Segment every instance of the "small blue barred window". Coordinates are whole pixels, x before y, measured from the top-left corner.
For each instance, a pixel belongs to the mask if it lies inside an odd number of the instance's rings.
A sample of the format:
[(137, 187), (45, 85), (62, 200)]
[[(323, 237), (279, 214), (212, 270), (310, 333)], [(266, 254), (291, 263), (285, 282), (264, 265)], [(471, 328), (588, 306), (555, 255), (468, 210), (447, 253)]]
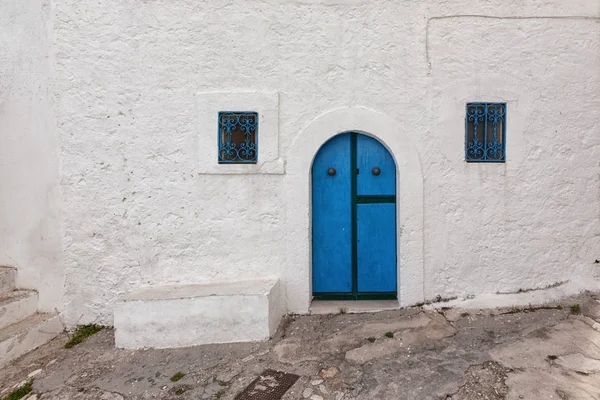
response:
[(481, 103), (467, 103), (466, 109), (465, 128), (465, 158), (467, 162), (505, 162), (506, 116), (506, 103)]
[(258, 112), (241, 112), (237, 111), (233, 112), (226, 111), (224, 112), (219, 112), (218, 118), (219, 138), (219, 147), (218, 160), (219, 164), (256, 164), (258, 150), (257, 146), (258, 124)]

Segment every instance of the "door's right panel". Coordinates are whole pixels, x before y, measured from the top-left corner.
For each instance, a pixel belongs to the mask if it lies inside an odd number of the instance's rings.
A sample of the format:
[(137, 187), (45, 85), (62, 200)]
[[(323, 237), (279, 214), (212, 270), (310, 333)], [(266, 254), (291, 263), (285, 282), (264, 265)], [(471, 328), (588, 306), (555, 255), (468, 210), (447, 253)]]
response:
[[(357, 147), (356, 151), (357, 157), (357, 167), (358, 171), (357, 180), (357, 195), (376, 195), (380, 196), (387, 195), (395, 195), (396, 191), (396, 187), (395, 176), (396, 176), (395, 163), (390, 153), (380, 142), (375, 139), (365, 135), (359, 134), (357, 137)], [(379, 175), (373, 175), (373, 168), (379, 168)]]
[(397, 292), (396, 243), (396, 215), (394, 203), (376, 203), (374, 204), (357, 204), (357, 255), (358, 293), (364, 293)]

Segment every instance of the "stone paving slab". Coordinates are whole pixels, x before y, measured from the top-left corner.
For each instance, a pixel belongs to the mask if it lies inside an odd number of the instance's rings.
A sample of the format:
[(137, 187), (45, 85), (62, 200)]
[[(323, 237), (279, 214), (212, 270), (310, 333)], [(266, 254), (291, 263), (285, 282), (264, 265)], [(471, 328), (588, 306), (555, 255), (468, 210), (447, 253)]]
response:
[[(411, 308), (365, 314), (309, 315), (287, 317), (274, 338), (266, 342), (198, 346), (172, 350), (122, 350), (114, 348), (114, 331), (104, 330), (72, 349), (64, 349), (66, 334), (9, 365), (0, 376), (0, 397), (29, 379), (34, 378), (32, 399), (105, 399), (212, 399), (231, 400), (267, 368), (301, 376), (282, 399), (346, 400), (405, 399), (409, 400), (540, 399), (600, 399), (600, 301), (600, 295), (589, 293), (540, 307), (489, 309), (484, 310), (448, 308), (431, 309)], [(581, 314), (573, 314), (569, 306), (580, 304)], [(169, 379), (179, 372), (185, 375), (175, 382)]]

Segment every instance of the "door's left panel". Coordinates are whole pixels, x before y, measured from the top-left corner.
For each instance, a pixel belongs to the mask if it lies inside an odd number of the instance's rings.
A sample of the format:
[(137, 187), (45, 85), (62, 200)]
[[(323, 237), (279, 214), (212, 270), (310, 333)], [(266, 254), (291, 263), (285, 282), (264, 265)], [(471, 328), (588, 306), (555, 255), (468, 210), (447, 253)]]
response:
[(334, 137), (322, 146), (314, 160), (312, 170), (312, 275), (313, 293), (352, 293), (352, 255), (351, 242), (352, 238), (351, 211), (351, 137), (348, 132)]

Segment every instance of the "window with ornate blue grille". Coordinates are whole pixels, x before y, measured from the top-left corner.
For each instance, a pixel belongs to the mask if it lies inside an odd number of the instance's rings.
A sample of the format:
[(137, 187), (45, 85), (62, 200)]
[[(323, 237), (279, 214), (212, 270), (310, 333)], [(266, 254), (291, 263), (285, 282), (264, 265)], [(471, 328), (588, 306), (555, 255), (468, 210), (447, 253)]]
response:
[(506, 115), (506, 103), (467, 103), (466, 109), (465, 128), (465, 158), (467, 162), (505, 162)]
[(218, 162), (221, 164), (256, 164), (258, 150), (257, 146), (258, 124), (258, 112), (223, 111), (219, 113), (218, 119), (219, 123), (219, 144)]

